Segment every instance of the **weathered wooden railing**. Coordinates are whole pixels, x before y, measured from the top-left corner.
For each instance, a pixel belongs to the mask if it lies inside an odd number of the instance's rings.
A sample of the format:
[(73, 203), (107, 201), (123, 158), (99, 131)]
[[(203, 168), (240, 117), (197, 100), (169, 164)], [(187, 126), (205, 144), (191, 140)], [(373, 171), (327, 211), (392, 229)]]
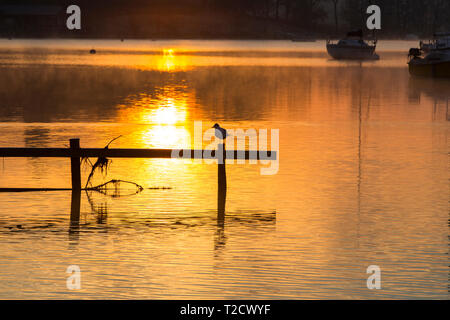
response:
[[(225, 144), (219, 144), (217, 150), (165, 149), (121, 149), (99, 148), (80, 148), (80, 139), (70, 139), (70, 148), (0, 148), (0, 157), (37, 157), (60, 158), (71, 158), (72, 200), (72, 213), (78, 211), (79, 213), (81, 185), (81, 158), (89, 157), (96, 158), (100, 157), (115, 158), (173, 158), (173, 154), (179, 155), (174, 158), (184, 159), (218, 159), (218, 212), (223, 213), (225, 209), (226, 195), (227, 186), (225, 166), (226, 159), (257, 160), (276, 160), (277, 155), (275, 151), (247, 151), (225, 150)], [(14, 189), (11, 188), (2, 190), (10, 191), (14, 191)], [(38, 189), (27, 189), (30, 191), (35, 191)], [(26, 191), (24, 188), (20, 190)]]

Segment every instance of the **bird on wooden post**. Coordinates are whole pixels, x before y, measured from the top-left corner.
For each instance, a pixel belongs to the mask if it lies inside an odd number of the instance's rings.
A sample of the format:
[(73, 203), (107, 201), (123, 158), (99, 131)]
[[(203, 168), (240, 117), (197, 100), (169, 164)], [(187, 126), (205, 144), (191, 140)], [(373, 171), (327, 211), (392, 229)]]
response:
[(229, 136), (226, 129), (222, 128), (217, 122), (212, 128), (215, 128), (215, 136), (220, 139), (226, 139), (227, 136)]
[(220, 144), (219, 142), (218, 149), (218, 153), (217, 157), (218, 157), (219, 164), (224, 164), (225, 158), (226, 158), (225, 151), (225, 140), (229, 134), (228, 134), (226, 129), (222, 128), (217, 122), (212, 128), (216, 129), (215, 130), (215, 135), (218, 139), (222, 140)]
[(215, 136), (223, 141), (218, 145), (217, 155), (218, 163), (218, 221), (224, 220), (226, 197), (226, 193), (227, 185), (225, 161), (226, 157), (225, 144), (224, 140), (228, 135), (226, 129), (220, 127), (220, 125), (216, 123), (213, 127), (215, 130)]

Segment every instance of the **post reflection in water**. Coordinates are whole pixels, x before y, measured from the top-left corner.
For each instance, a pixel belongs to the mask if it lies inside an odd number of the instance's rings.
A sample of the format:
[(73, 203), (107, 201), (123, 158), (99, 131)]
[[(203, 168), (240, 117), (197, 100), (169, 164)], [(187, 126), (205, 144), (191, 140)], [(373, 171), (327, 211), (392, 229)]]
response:
[(78, 243), (79, 238), (80, 224), (80, 216), (81, 194), (81, 190), (72, 190), (71, 199), (71, 209), (70, 218), (69, 235), (69, 239), (73, 245), (75, 243)]

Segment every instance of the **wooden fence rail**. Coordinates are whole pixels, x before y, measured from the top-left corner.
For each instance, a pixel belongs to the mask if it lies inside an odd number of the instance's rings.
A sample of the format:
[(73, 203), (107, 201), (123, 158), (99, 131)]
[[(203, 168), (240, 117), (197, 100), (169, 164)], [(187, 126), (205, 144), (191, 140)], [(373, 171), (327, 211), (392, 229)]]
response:
[[(70, 148), (0, 148), (0, 157), (35, 157), (58, 158), (71, 158), (71, 179), (73, 195), (72, 196), (72, 212), (74, 207), (79, 209), (79, 195), (74, 197), (74, 193), (78, 195), (81, 190), (81, 158), (91, 157), (94, 158), (102, 157), (111, 158), (163, 158), (167, 159), (171, 158), (178, 159), (218, 159), (218, 212), (223, 213), (225, 209), (226, 193), (227, 185), (226, 178), (225, 165), (226, 159), (247, 160), (276, 160), (277, 155), (275, 151), (231, 150), (225, 150), (225, 144), (219, 144), (217, 150), (169, 149), (121, 149), (99, 148), (80, 148), (80, 139), (70, 139)], [(3, 191), (13, 192), (20, 189), (10, 188), (3, 188)], [(30, 191), (36, 191), (37, 189), (30, 189)], [(172, 157), (174, 153), (177, 157)], [(25, 191), (21, 187), (20, 191)]]
[[(0, 157), (33, 157), (56, 158), (88, 157), (129, 158), (172, 158), (172, 152), (179, 154), (181, 158), (194, 159), (217, 159), (216, 150), (174, 149), (122, 149), (88, 148), (0, 148)], [(226, 150), (226, 159), (261, 160), (276, 160), (276, 151), (252, 151)], [(187, 151), (188, 156), (184, 156)]]

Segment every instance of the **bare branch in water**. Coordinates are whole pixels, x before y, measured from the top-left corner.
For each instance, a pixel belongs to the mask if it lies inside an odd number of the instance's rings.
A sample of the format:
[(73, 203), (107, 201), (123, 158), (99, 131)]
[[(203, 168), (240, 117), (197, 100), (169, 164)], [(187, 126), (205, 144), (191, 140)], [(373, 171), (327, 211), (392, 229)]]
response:
[[(140, 185), (132, 181), (118, 180), (114, 179), (102, 184), (93, 187), (91, 181), (97, 169), (106, 176), (107, 175), (108, 167), (113, 161), (105, 157), (99, 157), (93, 165), (91, 161), (88, 157), (82, 159), (82, 164), (91, 165), (91, 170), (86, 183), (85, 188), (86, 191), (96, 191), (107, 195), (108, 188), (109, 184), (114, 186), (115, 193), (112, 197), (120, 197), (119, 187), (120, 183), (124, 183), (133, 185), (137, 188), (135, 194), (142, 192), (145, 188)], [(105, 147), (105, 149), (108, 149), (112, 142), (113, 142), (123, 136), (119, 134), (119, 136), (111, 140)], [(169, 187), (154, 187), (149, 189), (157, 190), (158, 189), (172, 189)]]
[[(105, 157), (99, 157), (95, 163), (93, 165), (92, 162), (88, 159), (90, 158), (82, 158), (82, 162), (86, 164), (89, 162), (91, 166), (91, 171), (88, 177), (85, 187), (87, 189), (91, 184), (91, 179), (92, 179), (94, 175), (96, 170), (99, 169), (102, 174), (107, 175), (108, 168), (109, 166), (112, 162), (113, 161)], [(122, 137), (122, 135), (118, 135), (120, 136), (116, 137), (110, 141), (109, 142), (105, 147), (105, 149), (108, 149), (112, 142), (113, 142), (121, 137)]]
[(121, 137), (123, 136), (121, 135), (119, 135), (119, 136), (113, 139), (106, 145), (105, 149), (107, 149), (111, 143), (120, 138)]
[(135, 194), (142, 192), (145, 188), (134, 182), (122, 180), (116, 180), (114, 179), (107, 182), (94, 187), (89, 188), (86, 190), (91, 190), (101, 192), (99, 193), (107, 194), (109, 184), (114, 186), (115, 195), (112, 197), (116, 197), (120, 196), (119, 191), (119, 187), (120, 183), (124, 183), (136, 186), (136, 190)]

